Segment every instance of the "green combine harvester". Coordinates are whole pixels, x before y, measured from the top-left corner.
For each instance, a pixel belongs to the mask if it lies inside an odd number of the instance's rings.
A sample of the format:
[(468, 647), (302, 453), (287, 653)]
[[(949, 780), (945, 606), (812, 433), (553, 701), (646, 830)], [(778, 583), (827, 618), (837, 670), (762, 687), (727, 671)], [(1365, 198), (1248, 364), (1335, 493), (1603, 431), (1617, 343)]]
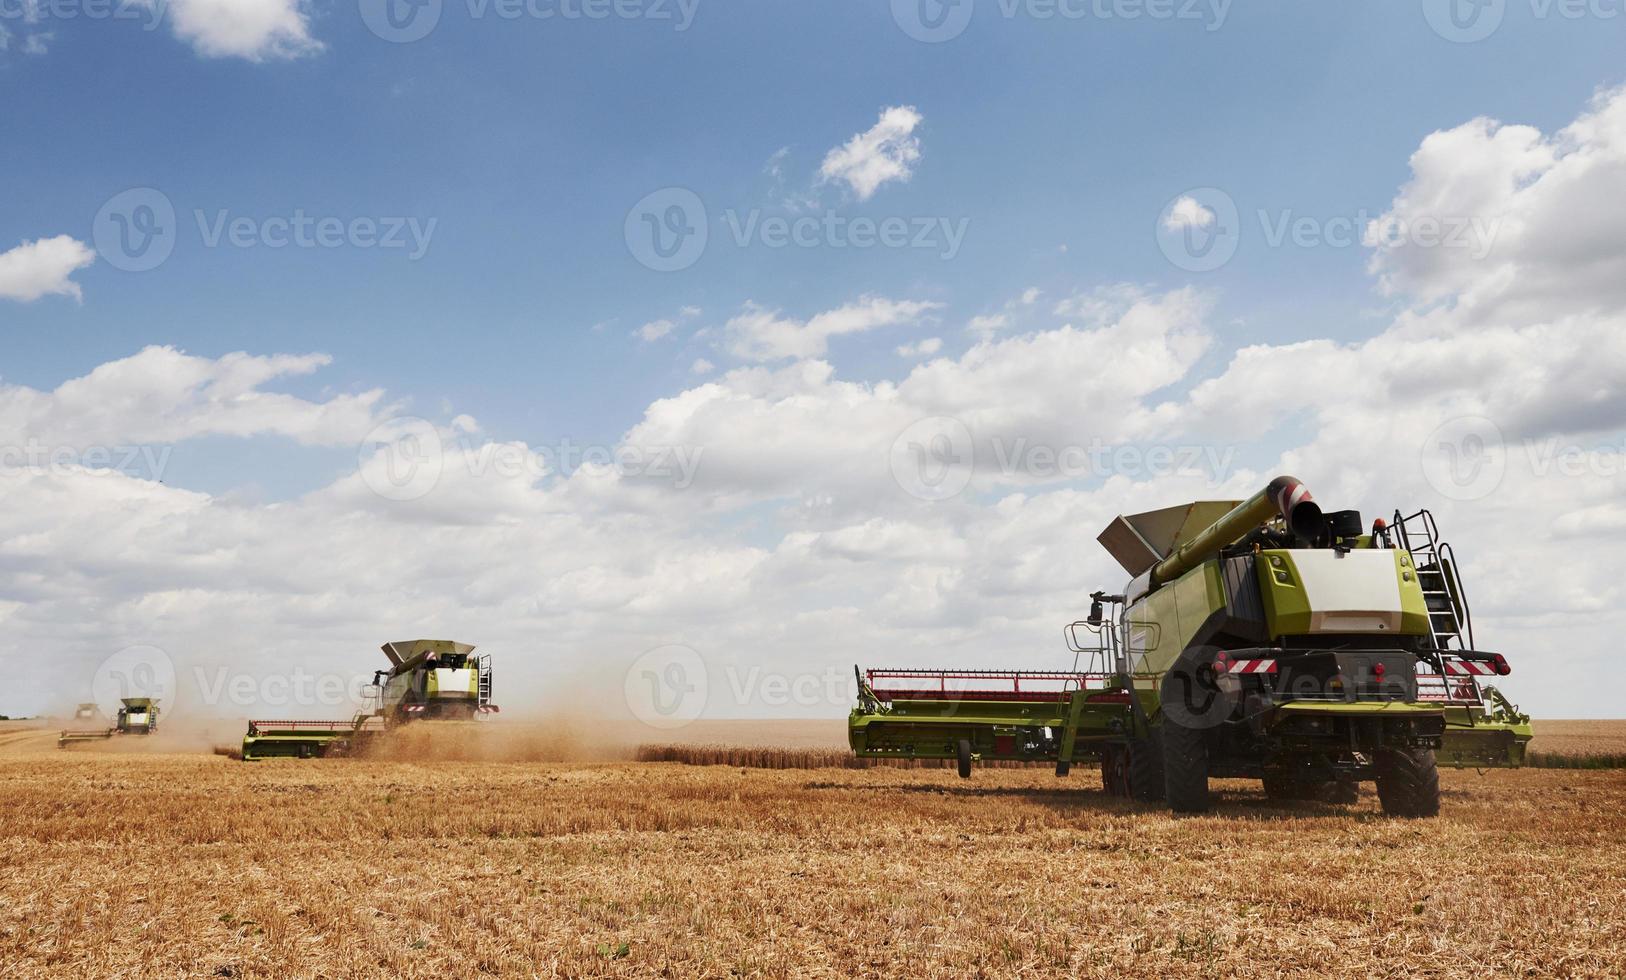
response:
[(392, 666), (376, 672), (366, 692), (370, 708), (357, 713), (350, 721), (251, 720), (241, 749), (244, 762), (276, 757), (306, 758), (350, 754), (399, 725), (420, 721), (466, 721), (500, 710), (491, 702), (492, 680), (490, 656), (474, 656), (474, 646), (447, 640), (417, 640), (386, 643), (382, 648)]
[(1438, 767), (1520, 767), (1532, 732), (1529, 719), (1485, 680), (1511, 672), (1504, 655), (1475, 649), (1468, 605), (1454, 556), (1427, 510), (1364, 527), (1358, 511), (1323, 513), (1299, 481), (1284, 475), (1246, 501), (1203, 501), (1115, 519), (1097, 538), (1133, 578), (1122, 594), (1094, 593), (1088, 618), (1064, 630), (1075, 659), (1072, 671), (860, 670), (859, 703), (849, 717), (849, 741), (859, 757), (955, 759), (964, 778), (978, 759), (1053, 763), (1059, 777), (1080, 760), (1100, 762), (1106, 791), (1192, 813), (1208, 809), (1210, 777), (1260, 779), (1269, 798), (1354, 802), (1359, 781), (1374, 780), (1384, 812), (1398, 816), (1434, 816), (1439, 808)]
[[(123, 698), (113, 727), (102, 729), (65, 730), (59, 733), (58, 748), (64, 748), (77, 743), (106, 740), (125, 735), (148, 735), (157, 731), (159, 711), (157, 699), (144, 697)], [(75, 719), (94, 718), (96, 708), (95, 704), (81, 704), (76, 710)]]

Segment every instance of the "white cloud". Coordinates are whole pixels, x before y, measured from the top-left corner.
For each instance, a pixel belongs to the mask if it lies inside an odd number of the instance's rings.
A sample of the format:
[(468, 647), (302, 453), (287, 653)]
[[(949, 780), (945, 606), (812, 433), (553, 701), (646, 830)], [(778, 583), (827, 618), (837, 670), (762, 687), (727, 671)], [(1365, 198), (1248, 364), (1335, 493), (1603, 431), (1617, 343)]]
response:
[(1217, 219), (1215, 213), (1202, 205), (1190, 196), (1182, 196), (1171, 207), (1163, 222), (1165, 229), (1172, 231), (1190, 227), (1200, 228), (1206, 227)]
[[(321, 51), (324, 45), (312, 36), (308, 0), (166, 0), (162, 9), (166, 12), (175, 35), (188, 43), (202, 56), (214, 58), (236, 57), (255, 62), (296, 58)], [(157, 0), (145, 0), (149, 9), (157, 9)]]
[(44, 55), (48, 53), (48, 42), (54, 39), (54, 32), (43, 32), (28, 35), (25, 40), (23, 50), (25, 54), (34, 55)]
[(709, 374), (715, 370), (715, 365), (710, 361), (704, 358), (696, 358), (690, 368), (690, 373), (698, 376)]
[(1452, 298), (1477, 322), (1490, 322), (1507, 315), (1522, 319), (1618, 309), (1626, 303), (1626, 201), (1620, 190), (1626, 182), (1626, 88), (1596, 95), (1588, 110), (1563, 130), (1549, 136), (1534, 128), (1481, 118), (1427, 137), (1411, 159), (1413, 175), (1394, 200), (1390, 210), (1367, 229), (1368, 244), (1375, 249), (1368, 265), (1387, 291), (1430, 301)]
[(922, 121), (922, 115), (912, 106), (896, 106), (883, 109), (876, 124), (867, 131), (855, 135), (842, 146), (831, 149), (820, 167), (821, 180), (845, 182), (859, 200), (867, 200), (884, 184), (890, 181), (908, 181), (921, 157), (920, 143), (914, 132)]
[(895, 351), (899, 357), (914, 358), (934, 355), (942, 349), (943, 341), (938, 337), (929, 337), (916, 342), (898, 346)]
[(639, 339), (647, 343), (653, 342), (670, 334), (677, 324), (672, 320), (663, 318), (643, 324), (635, 332)]
[(1023, 305), (1033, 305), (1042, 294), (1041, 290), (1037, 287), (1030, 287), (1021, 294), (1019, 301)]
[(0, 298), (30, 302), (47, 295), (62, 295), (82, 299), (81, 287), (69, 278), (75, 272), (92, 264), (95, 259), (95, 252), (83, 243), (67, 235), (23, 243), (0, 255)]
[(23, 386), (0, 384), (0, 445), (19, 446), (31, 443), (78, 447), (179, 442), (204, 436), (282, 435), (305, 445), (354, 446), (376, 423), (382, 392), (374, 390), (354, 395), (337, 395), (321, 403), (263, 389), (266, 384), (311, 373), (331, 361), (322, 354), (257, 356), (237, 352), (213, 359), (189, 355), (171, 348), (154, 346), (123, 359), (106, 363), (47, 392)]
[(785, 317), (778, 311), (747, 303), (743, 311), (728, 321), (724, 328), (729, 352), (743, 360), (763, 362), (792, 358), (820, 357), (827, 351), (830, 338), (891, 326), (917, 322), (922, 316), (941, 307), (940, 303), (920, 301), (896, 301), (880, 297), (866, 296), (855, 302), (816, 315), (804, 322)]
[(1002, 313), (998, 314), (979, 315), (972, 317), (966, 329), (970, 332), (986, 336), (996, 333), (1010, 326), (1010, 319), (1008, 315)]

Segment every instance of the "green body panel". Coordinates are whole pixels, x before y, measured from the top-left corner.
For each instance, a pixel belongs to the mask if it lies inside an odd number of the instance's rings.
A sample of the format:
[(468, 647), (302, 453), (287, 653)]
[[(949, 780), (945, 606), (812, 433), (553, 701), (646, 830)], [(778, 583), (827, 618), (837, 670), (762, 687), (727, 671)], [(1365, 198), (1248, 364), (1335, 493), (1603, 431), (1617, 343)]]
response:
[(1155, 676), (1163, 674), (1172, 666), (1201, 626), (1216, 611), (1224, 607), (1225, 601), (1217, 562), (1207, 562), (1187, 572), (1175, 581), (1130, 607), (1125, 616), (1129, 626), (1128, 643), (1129, 670), (1135, 676)]

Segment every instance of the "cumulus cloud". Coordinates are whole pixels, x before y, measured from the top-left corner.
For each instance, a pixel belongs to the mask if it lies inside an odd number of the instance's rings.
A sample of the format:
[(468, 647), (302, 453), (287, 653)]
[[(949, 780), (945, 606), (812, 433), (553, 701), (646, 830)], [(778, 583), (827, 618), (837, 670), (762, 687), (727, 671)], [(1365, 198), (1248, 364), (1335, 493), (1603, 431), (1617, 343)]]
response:
[(105, 364), (48, 392), (18, 385), (0, 384), (0, 444), (15, 446), (35, 442), (72, 446), (156, 443), (172, 443), (204, 436), (284, 436), (306, 445), (354, 445), (376, 422), (383, 392), (375, 390), (318, 402), (264, 389), (271, 383), (311, 373), (331, 361), (323, 354), (258, 356), (239, 352), (214, 359), (189, 355), (170, 347), (148, 347), (135, 355)]
[(52, 238), (27, 241), (0, 255), (0, 297), (27, 303), (48, 295), (61, 295), (82, 299), (81, 286), (69, 278), (73, 273), (92, 264), (96, 253), (85, 244), (67, 235), (60, 235)]
[[(310, 10), (307, 0), (167, 0), (162, 9), (166, 12), (175, 35), (192, 46), (199, 55), (212, 58), (240, 58), (254, 62), (291, 59), (321, 51), (324, 45), (311, 35)], [(147, 0), (149, 9), (157, 9), (156, 0)]]
[(1205, 228), (1217, 219), (1213, 211), (1202, 205), (1190, 196), (1181, 196), (1171, 207), (1163, 222), (1165, 229), (1175, 231), (1186, 228)]
[(820, 168), (821, 181), (846, 183), (858, 200), (867, 200), (883, 185), (892, 181), (908, 181), (921, 157), (920, 141), (913, 133), (924, 119), (913, 106), (894, 106), (883, 109), (875, 125), (828, 152)]
[(896, 301), (880, 297), (866, 296), (857, 301), (816, 315), (804, 321), (786, 317), (781, 312), (748, 302), (743, 311), (728, 321), (724, 329), (728, 351), (743, 360), (762, 362), (822, 356), (827, 350), (830, 338), (915, 322), (942, 305), (934, 302), (905, 300)]
[(917, 342), (908, 343), (898, 346), (895, 351), (899, 357), (912, 358), (935, 355), (942, 349), (943, 341), (938, 337), (923, 338)]
[(673, 320), (664, 318), (648, 322), (639, 327), (635, 332), (639, 339), (647, 343), (652, 342), (669, 335), (677, 325)]
[(1581, 117), (1551, 136), (1535, 128), (1480, 118), (1428, 136), (1411, 158), (1412, 175), (1387, 212), (1368, 227), (1365, 241), (1374, 249), (1368, 265), (1386, 291), (1427, 301), (1453, 299), (1475, 323), (1507, 315), (1522, 319), (1613, 310), (1626, 303), (1626, 202), (1619, 189), (1626, 183), (1626, 88), (1599, 93)]

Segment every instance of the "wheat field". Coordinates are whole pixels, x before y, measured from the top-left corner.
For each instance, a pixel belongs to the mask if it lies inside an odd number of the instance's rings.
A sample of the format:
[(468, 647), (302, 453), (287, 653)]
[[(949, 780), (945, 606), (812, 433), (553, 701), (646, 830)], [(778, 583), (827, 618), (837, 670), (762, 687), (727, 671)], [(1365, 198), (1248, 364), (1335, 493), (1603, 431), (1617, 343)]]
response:
[(1626, 773), (1546, 770), (1444, 773), (1443, 816), (1430, 822), (1384, 819), (1368, 785), (1355, 806), (1266, 802), (1256, 784), (1222, 781), (1216, 811), (1189, 819), (1104, 796), (1095, 773), (1080, 768), (1066, 781), (1038, 769), (982, 769), (968, 783), (941, 769), (767, 769), (673, 763), (333, 760), (244, 763), (201, 752), (55, 750), (51, 732), (0, 731), (0, 975), (9, 977), (886, 976), (1278, 976), (1310, 972), (1349, 976), (1626, 975)]

